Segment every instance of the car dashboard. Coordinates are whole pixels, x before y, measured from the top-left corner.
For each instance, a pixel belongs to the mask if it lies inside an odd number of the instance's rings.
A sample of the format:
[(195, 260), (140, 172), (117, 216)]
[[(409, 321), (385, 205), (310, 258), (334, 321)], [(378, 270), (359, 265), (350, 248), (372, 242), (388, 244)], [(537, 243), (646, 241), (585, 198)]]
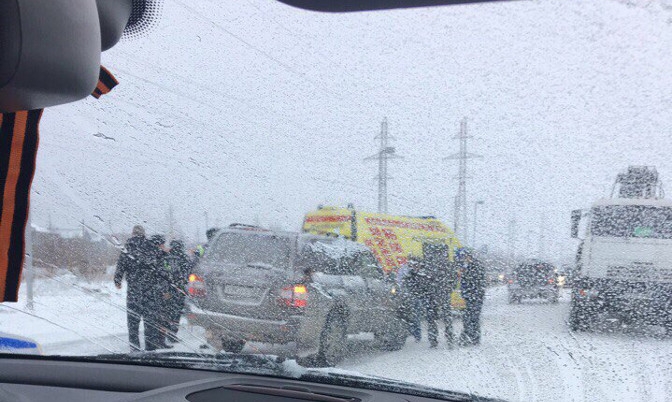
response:
[[(223, 373), (203, 370), (161, 367), (120, 363), (99, 363), (87, 361), (59, 360), (11, 357), (0, 360), (0, 402), (27, 402), (38, 401), (61, 402), (92, 401), (187, 401), (191, 402), (238, 401), (250, 402), (257, 401), (287, 402), (298, 401), (345, 402), (366, 401), (434, 401), (439, 399), (403, 394), (256, 375)], [(453, 400), (472, 400), (460, 398)]]

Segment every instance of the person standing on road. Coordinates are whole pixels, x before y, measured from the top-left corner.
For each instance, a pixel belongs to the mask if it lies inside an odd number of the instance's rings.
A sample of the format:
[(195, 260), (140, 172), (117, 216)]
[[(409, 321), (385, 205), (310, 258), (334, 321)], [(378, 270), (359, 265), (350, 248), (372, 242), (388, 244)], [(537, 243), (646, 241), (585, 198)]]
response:
[(420, 268), (421, 262), (415, 255), (409, 255), (407, 263), (401, 266), (397, 272), (396, 280), (401, 296), (401, 315), (408, 326), (408, 330), (418, 343), (421, 341), (421, 319), (422, 303), (421, 296), (418, 291), (418, 272)]
[(182, 241), (174, 240), (170, 244), (170, 249), (166, 258), (165, 265), (170, 283), (168, 290), (168, 298), (164, 304), (165, 310), (165, 317), (167, 320), (167, 340), (170, 342), (177, 342), (177, 333), (185, 302), (185, 288), (188, 280), (188, 276), (191, 272), (192, 264), (187, 255)]
[(147, 277), (147, 306), (148, 315), (153, 325), (150, 326), (150, 334), (146, 336), (148, 344), (147, 350), (163, 349), (169, 347), (166, 343), (167, 323), (166, 310), (164, 306), (169, 298), (170, 276), (166, 274), (165, 265), (167, 254), (165, 247), (165, 236), (157, 234), (152, 236), (149, 240), (151, 245), (150, 264), (149, 273)]
[(146, 238), (144, 228), (137, 224), (132, 231), (132, 235), (126, 243), (118, 260), (114, 278), (114, 282), (117, 289), (121, 289), (122, 281), (125, 277), (127, 284), (127, 320), (129, 341), (132, 351), (140, 351), (139, 326), (141, 321), (143, 321), (145, 337), (145, 346), (149, 345), (147, 338), (152, 332), (152, 321), (148, 315), (146, 295), (148, 286), (147, 278), (150, 270), (151, 256), (154, 248)]
[(456, 264), (450, 261), (450, 250), (446, 244), (438, 243), (425, 243), (423, 246), (424, 261), (427, 268), (426, 273), (427, 278), (426, 291), (428, 326), (428, 334), (431, 333), (430, 338), (430, 343), (437, 344), (431, 340), (438, 336), (438, 326), (437, 322), (439, 318), (443, 318), (445, 329), (445, 335), (447, 343), (451, 346), (455, 341), (451, 305), (451, 296), (457, 282), (457, 271)]
[(485, 274), (485, 267), (480, 261), (475, 258), (470, 250), (460, 249), (458, 255), (458, 259), (462, 272), (462, 296), (466, 303), (463, 319), (463, 331), (460, 338), (460, 345), (467, 346), (480, 344), (480, 316), (485, 294), (486, 281)]
[(219, 229), (214, 227), (206, 230), (206, 243), (202, 245), (197, 245), (193, 253), (194, 257), (194, 265), (196, 265), (204, 255), (214, 237)]
[(424, 257), (417, 274), (416, 291), (422, 301), (422, 310), (427, 321), (427, 331), (430, 347), (434, 348), (438, 346), (438, 323), (445, 293), (444, 287), (448, 270), (449, 255), (446, 247), (440, 244), (427, 243), (423, 243), (422, 248)]

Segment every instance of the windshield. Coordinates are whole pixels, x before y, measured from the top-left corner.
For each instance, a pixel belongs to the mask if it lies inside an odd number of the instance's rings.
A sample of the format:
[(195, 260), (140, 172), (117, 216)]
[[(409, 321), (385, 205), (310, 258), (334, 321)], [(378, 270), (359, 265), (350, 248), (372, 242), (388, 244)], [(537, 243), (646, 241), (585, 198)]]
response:
[(592, 208), (591, 234), (595, 236), (608, 237), (630, 237), (647, 238), (672, 239), (672, 208), (668, 207), (662, 207), (635, 205), (628, 206), (608, 206)]
[[(509, 1), (349, 13), (319, 13), (292, 7), (275, 0), (165, 0), (155, 26), (146, 36), (122, 42), (103, 54), (101, 62), (120, 82), (109, 94), (47, 109), (40, 124), (40, 146), (31, 194), (26, 250), (18, 303), (0, 303), (0, 351), (68, 356), (174, 352), (212, 356), (226, 353), (282, 357), (293, 364), (325, 373), (348, 373), (515, 401), (666, 400), (672, 393), (672, 249), (666, 243), (634, 239), (672, 239), (672, 208), (643, 205), (668, 205), (663, 191), (672, 183), (672, 0), (555, 0)], [(651, 272), (628, 293), (613, 290), (614, 272)], [(517, 286), (511, 273), (534, 279), (537, 286)], [(598, 236), (633, 239), (614, 248)], [(440, 258), (427, 258), (431, 244), (442, 244)], [(573, 238), (572, 217), (581, 220), (580, 238)], [(528, 261), (548, 263), (548, 270), (532, 269)], [(552, 267), (566, 267), (561, 281), (552, 273)], [(597, 207), (606, 198), (617, 204)]]
[(214, 241), (207, 257), (217, 262), (222, 262), (241, 265), (252, 264), (267, 264), (275, 268), (287, 269), (290, 263), (291, 243), (291, 238), (268, 235), (243, 234), (231, 233), (223, 233)]

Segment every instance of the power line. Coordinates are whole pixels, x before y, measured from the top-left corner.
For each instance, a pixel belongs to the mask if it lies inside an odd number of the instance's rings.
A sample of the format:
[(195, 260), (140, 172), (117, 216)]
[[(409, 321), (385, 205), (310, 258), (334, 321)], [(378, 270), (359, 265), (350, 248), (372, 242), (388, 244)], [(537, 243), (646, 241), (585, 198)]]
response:
[[(295, 75), (301, 79), (313, 85), (313, 87), (321, 91), (342, 99), (342, 94), (323, 86), (317, 81), (308, 77), (306, 73), (299, 70), (277, 58), (268, 52), (255, 45), (229, 30), (202, 13), (180, 0), (175, 0), (175, 2), (196, 16), (212, 24), (215, 28), (237, 40), (250, 49), (258, 53), (269, 60), (275, 63), (287, 71)], [(402, 107), (397, 101), (392, 100), (392, 102), (395, 106)], [(364, 106), (363, 102), (354, 102), (360, 106)], [(345, 69), (345, 75), (353, 76)], [(320, 54), (323, 59), (327, 58)]]
[(321, 86), (315, 81), (307, 77), (306, 74), (298, 70), (251, 43), (240, 36), (230, 31), (192, 7), (179, 0), (174, 0), (184, 8), (188, 10), (198, 17), (211, 23), (216, 28), (232, 37), (251, 49), (285, 69), (287, 71), (298, 76), (323, 91), (338, 96), (338, 93)]
[[(211, 85), (205, 85), (184, 75), (178, 74), (171, 70), (162, 68), (157, 65), (150, 65), (138, 62), (135, 58), (120, 50), (120, 54), (129, 60), (145, 68), (153, 68), (158, 71), (163, 75), (171, 76), (179, 79), (181, 83), (188, 83), (202, 90), (206, 93), (212, 94), (216, 94), (219, 99), (223, 98), (228, 99), (238, 105), (244, 105), (249, 108), (256, 108), (268, 113), (283, 114), (284, 119), (298, 128), (309, 131), (309, 127), (292, 119), (290, 119), (281, 111), (255, 103), (250, 105), (249, 99), (234, 96), (227, 92), (222, 91)], [(160, 88), (180, 96), (185, 96), (181, 93), (167, 88), (166, 86), (132, 74), (127, 71), (118, 69), (122, 72), (135, 78), (143, 80)], [(243, 117), (248, 122), (253, 123), (256, 121)], [(214, 106), (210, 105), (209, 106), (219, 110), (224, 110)], [(188, 99), (194, 100), (188, 96)], [(228, 114), (231, 110), (227, 110)]]

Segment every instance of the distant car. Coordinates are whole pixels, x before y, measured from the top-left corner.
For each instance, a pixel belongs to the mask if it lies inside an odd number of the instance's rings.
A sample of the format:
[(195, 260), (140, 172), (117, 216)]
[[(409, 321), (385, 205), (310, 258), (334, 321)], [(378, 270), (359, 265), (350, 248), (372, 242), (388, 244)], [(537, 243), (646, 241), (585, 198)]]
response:
[(190, 322), (205, 328), (209, 343), (216, 348), (239, 353), (247, 341), (283, 344), (294, 342), (298, 352), (314, 350), (330, 364), (335, 364), (343, 356), (348, 335), (366, 332), (373, 333), (379, 346), (388, 350), (402, 349), (408, 333), (398, 316), (398, 306), (393, 280), (388, 280), (371, 251), (364, 245), (337, 237), (268, 230), (244, 225), (237, 225), (218, 232), (194, 273), (189, 278), (189, 294), (193, 297), (188, 317)]
[(553, 303), (557, 303), (559, 298), (559, 291), (557, 274), (553, 265), (551, 264), (539, 261), (528, 261), (518, 265), (508, 277), (508, 281), (509, 303), (519, 303), (525, 298), (543, 298)]

